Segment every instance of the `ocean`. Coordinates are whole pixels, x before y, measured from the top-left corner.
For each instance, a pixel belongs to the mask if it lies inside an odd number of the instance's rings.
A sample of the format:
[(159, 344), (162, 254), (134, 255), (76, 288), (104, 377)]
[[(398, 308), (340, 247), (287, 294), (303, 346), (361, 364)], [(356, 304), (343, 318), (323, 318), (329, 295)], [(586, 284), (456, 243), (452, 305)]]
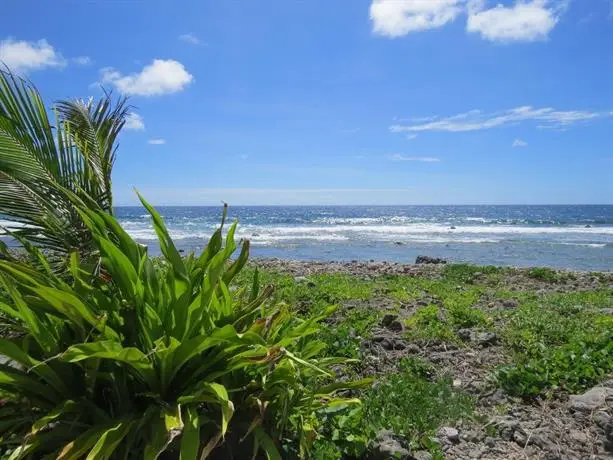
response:
[[(238, 237), (251, 239), (253, 257), (272, 257), (307, 260), (374, 260), (413, 263), (417, 255), (441, 257), (454, 262), (511, 266), (544, 266), (582, 270), (613, 270), (613, 205), (591, 205), (587, 206), (278, 206), (230, 207), (229, 220), (239, 219)], [(157, 207), (178, 247), (186, 251), (201, 250), (220, 221), (222, 207)], [(152, 254), (159, 253), (154, 230), (144, 209), (140, 207), (117, 207), (116, 215), (125, 229), (138, 241), (149, 246)]]

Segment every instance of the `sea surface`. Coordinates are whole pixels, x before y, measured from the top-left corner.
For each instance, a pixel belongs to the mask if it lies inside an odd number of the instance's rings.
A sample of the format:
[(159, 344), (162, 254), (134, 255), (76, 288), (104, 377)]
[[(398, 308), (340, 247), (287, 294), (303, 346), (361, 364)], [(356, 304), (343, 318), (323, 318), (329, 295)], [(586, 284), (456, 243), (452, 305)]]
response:
[[(451, 261), (481, 264), (523, 266), (545, 266), (583, 270), (613, 270), (613, 205), (591, 205), (587, 206), (362, 206), (230, 207), (229, 218), (239, 220), (238, 237), (251, 239), (253, 256), (309, 260), (380, 260), (413, 263), (417, 255), (441, 256)], [(220, 221), (221, 207), (158, 207), (178, 247), (186, 251), (201, 250)], [(116, 214), (124, 228), (137, 240), (149, 246), (152, 253), (159, 253), (156, 236), (148, 216), (142, 207), (117, 207)]]

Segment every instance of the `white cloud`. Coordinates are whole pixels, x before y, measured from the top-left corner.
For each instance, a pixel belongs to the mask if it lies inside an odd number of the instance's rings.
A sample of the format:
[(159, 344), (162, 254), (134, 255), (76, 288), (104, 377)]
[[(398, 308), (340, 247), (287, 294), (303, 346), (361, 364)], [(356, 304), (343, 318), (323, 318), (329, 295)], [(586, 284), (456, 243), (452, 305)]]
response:
[(391, 38), (404, 36), (410, 33), (441, 27), (455, 20), (459, 15), (468, 15), (466, 30), (473, 33), (479, 33), (483, 38), (494, 41), (532, 41), (546, 38), (566, 9), (571, 0), (515, 0), (514, 5), (506, 6), (501, 4), (487, 9), (488, 0), (372, 0), (370, 7), (370, 16), (374, 33)]
[(173, 60), (167, 60), (155, 59), (152, 63), (144, 67), (141, 72), (123, 76), (120, 72), (112, 68), (108, 68), (102, 69), (102, 83), (109, 83), (113, 85), (123, 94), (149, 96), (174, 93), (182, 90), (193, 81), (194, 77), (185, 68), (180, 62)]
[(448, 117), (436, 119), (427, 123), (403, 125), (397, 124), (390, 126), (390, 132), (407, 132), (412, 133), (429, 131), (452, 132), (465, 132), (489, 129), (515, 123), (534, 121), (538, 122), (540, 126), (555, 129), (567, 127), (580, 122), (584, 122), (596, 118), (610, 115), (606, 113), (577, 110), (571, 111), (559, 111), (552, 108), (535, 108), (531, 106), (521, 106), (501, 112), (493, 113), (484, 113), (479, 110), (474, 110)]
[(11, 71), (15, 72), (24, 73), (29, 71), (38, 70), (49, 67), (62, 67), (66, 65), (65, 59), (46, 40), (42, 39), (36, 42), (18, 41), (8, 37), (7, 39), (0, 41), (0, 63), (4, 63)]
[(560, 15), (565, 9), (567, 1), (551, 0), (517, 0), (513, 6), (507, 7), (500, 4), (493, 8), (480, 11), (475, 11), (469, 15), (467, 25), (467, 32), (478, 33), (487, 40), (508, 42), (515, 41), (532, 41), (545, 39), (558, 22)]
[(83, 66), (87, 66), (92, 64), (92, 61), (90, 57), (86, 56), (80, 56), (72, 59), (73, 62), (78, 65)]
[(185, 42), (190, 44), (197, 45), (203, 44), (199, 38), (193, 34), (191, 33), (187, 33), (179, 36), (178, 39)]
[(525, 141), (521, 139), (515, 139), (512, 144), (512, 147), (517, 148), (521, 148), (529, 146), (527, 145), (529, 144)]
[(144, 130), (145, 126), (144, 121), (142, 116), (133, 112), (131, 112), (126, 115), (126, 120), (124, 128), (128, 130)]
[(166, 144), (166, 140), (164, 139), (150, 139), (149, 141), (148, 139), (148, 144), (155, 145), (162, 145)]
[(389, 159), (393, 161), (409, 161), (424, 162), (429, 163), (440, 162), (440, 158), (430, 157), (412, 157), (404, 156), (398, 153), (396, 153), (389, 156)]
[(415, 134), (409, 134), (406, 136), (407, 140), (414, 140), (419, 135)]
[(406, 35), (411, 32), (415, 32), (440, 27), (454, 20), (462, 11), (463, 0), (373, 0), (370, 9), (370, 17), (373, 23), (373, 31), (378, 34), (389, 37), (397, 37)]

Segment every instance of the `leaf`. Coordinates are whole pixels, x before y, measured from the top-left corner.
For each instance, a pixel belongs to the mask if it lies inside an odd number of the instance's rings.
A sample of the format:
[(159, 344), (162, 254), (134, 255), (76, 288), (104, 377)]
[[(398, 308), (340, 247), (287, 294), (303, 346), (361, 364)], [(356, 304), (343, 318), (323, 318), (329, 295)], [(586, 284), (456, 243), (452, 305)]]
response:
[(63, 415), (67, 413), (75, 412), (78, 407), (77, 403), (71, 400), (68, 400), (59, 405), (58, 407), (46, 415), (37, 420), (33, 423), (31, 428), (30, 435), (34, 435), (38, 432), (44, 428), (50, 423), (61, 417)]
[(162, 410), (160, 417), (154, 420), (151, 429), (152, 437), (150, 441), (146, 446), (144, 452), (143, 460), (156, 460), (162, 452), (164, 452), (174, 438), (180, 435), (183, 429), (183, 423), (181, 417), (181, 407), (178, 405), (173, 407)]
[(95, 426), (80, 435), (75, 439), (64, 446), (57, 457), (57, 460), (82, 460), (86, 453), (88, 453), (103, 435), (106, 432), (115, 425), (105, 425), (103, 426)]
[(264, 452), (268, 460), (283, 460), (274, 442), (266, 432), (261, 427), (257, 427), (253, 430), (253, 434), (259, 445)]
[(192, 406), (190, 406), (185, 410), (184, 415), (185, 424), (181, 438), (180, 453), (179, 460), (193, 460), (197, 458), (200, 447), (200, 420), (197, 408)]
[(221, 434), (223, 439), (228, 428), (228, 425), (234, 413), (234, 405), (229, 399), (227, 391), (223, 385), (216, 383), (203, 383), (201, 387), (191, 395), (181, 396), (178, 400), (180, 403), (185, 404), (199, 402), (206, 402), (220, 404), (221, 408)]
[(186, 270), (181, 257), (174, 244), (161, 217), (153, 207), (136, 191), (137, 194), (141, 202), (152, 217), (154, 228), (159, 239), (160, 249), (173, 268), (173, 270), (179, 278), (185, 281), (188, 279)]
[(120, 442), (122, 441), (136, 422), (132, 421), (121, 421), (111, 428), (110, 428), (102, 434), (87, 456), (86, 460), (106, 460), (110, 458)]
[(88, 359), (107, 359), (128, 364), (143, 380), (149, 384), (152, 389), (156, 388), (158, 383), (152, 366), (144, 353), (138, 349), (133, 347), (123, 348), (119, 342), (111, 341), (96, 342), (74, 345), (68, 348), (61, 356), (62, 360), (73, 363)]

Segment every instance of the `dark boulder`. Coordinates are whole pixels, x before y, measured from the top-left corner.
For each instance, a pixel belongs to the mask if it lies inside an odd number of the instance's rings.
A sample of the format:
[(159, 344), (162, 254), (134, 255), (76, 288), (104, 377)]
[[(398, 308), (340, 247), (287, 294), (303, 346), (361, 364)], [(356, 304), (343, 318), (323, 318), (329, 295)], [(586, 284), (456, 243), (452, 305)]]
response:
[(415, 263), (418, 264), (446, 264), (447, 262), (445, 259), (419, 255), (416, 259)]

